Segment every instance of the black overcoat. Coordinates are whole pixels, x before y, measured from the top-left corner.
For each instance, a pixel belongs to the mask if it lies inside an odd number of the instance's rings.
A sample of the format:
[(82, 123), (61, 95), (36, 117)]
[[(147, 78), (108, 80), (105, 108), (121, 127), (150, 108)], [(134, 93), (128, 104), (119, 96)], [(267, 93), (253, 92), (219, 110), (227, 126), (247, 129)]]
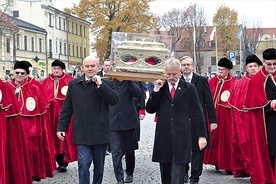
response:
[[(207, 144), (206, 148), (210, 147), (210, 136), (209, 132), (210, 132), (208, 128), (207, 123), (217, 123), (217, 120), (215, 111), (214, 104), (212, 96), (208, 82), (208, 79), (202, 76), (196, 75), (198, 74), (193, 73), (193, 77), (192, 78), (191, 83), (194, 84), (196, 88), (199, 95), (200, 102), (202, 106), (203, 111), (205, 116), (205, 126), (207, 133)], [(194, 124), (192, 124), (192, 149), (195, 150), (199, 150), (198, 143), (198, 138), (196, 134), (196, 130)]]
[(152, 160), (153, 162), (170, 163), (183, 164), (191, 162), (191, 154), (192, 150), (191, 145), (191, 123), (194, 123), (197, 129), (197, 137), (206, 137), (206, 132), (204, 124), (205, 123), (202, 108), (199, 99), (198, 94), (194, 85), (186, 82), (180, 78), (175, 95), (173, 100), (170, 95), (168, 83), (166, 81), (159, 92), (153, 92), (150, 97), (146, 104), (146, 109), (148, 113), (158, 113), (158, 119), (156, 123), (155, 137), (154, 144)]
[(99, 88), (97, 86), (94, 82), (86, 83), (84, 80), (84, 75), (83, 75), (69, 82), (67, 94), (65, 101), (60, 114), (57, 131), (65, 132), (67, 130), (72, 114), (73, 122), (73, 143), (78, 144), (91, 145), (108, 143), (110, 142), (110, 138), (109, 131), (110, 133), (109, 122), (109, 105), (113, 105), (117, 103), (119, 98), (117, 93), (113, 90), (114, 86), (114, 82), (109, 80), (103, 80)]

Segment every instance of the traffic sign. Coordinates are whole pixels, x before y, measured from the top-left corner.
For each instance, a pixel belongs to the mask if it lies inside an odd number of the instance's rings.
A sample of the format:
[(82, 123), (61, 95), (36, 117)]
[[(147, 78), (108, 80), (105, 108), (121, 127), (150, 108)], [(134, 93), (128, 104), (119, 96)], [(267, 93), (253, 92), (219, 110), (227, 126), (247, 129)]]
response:
[(228, 58), (231, 62), (232, 60), (233, 65), (236, 65), (236, 52), (234, 51), (228, 51)]

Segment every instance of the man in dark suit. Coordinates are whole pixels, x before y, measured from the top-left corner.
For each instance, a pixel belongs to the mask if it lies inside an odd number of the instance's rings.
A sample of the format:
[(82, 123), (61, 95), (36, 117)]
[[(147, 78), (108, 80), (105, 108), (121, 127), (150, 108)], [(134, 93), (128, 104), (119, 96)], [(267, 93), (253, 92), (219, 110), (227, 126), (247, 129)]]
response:
[(110, 65), (111, 67), (110, 62), (110, 60), (109, 59), (105, 59), (102, 65), (102, 69), (96, 74), (99, 75), (101, 77), (102, 77), (107, 73), (110, 71)]
[(195, 86), (186, 82), (180, 78), (181, 74), (180, 72), (181, 66), (180, 61), (174, 58), (167, 59), (164, 64), (165, 74), (168, 80), (164, 81), (158, 79), (155, 83), (155, 87), (146, 104), (146, 111), (149, 113), (157, 113), (157, 118), (153, 154), (152, 158), (153, 162), (159, 162), (161, 175), (161, 180), (163, 184), (183, 184), (185, 175), (186, 165), (191, 162), (192, 157), (191, 152), (192, 152), (191, 139), (191, 124), (194, 124), (197, 130), (198, 143), (200, 151), (207, 145), (206, 137), (205, 120), (204, 122), (203, 112)]
[[(194, 68), (194, 63), (192, 58), (188, 56), (185, 56), (180, 59), (181, 63), (181, 66), (182, 78), (187, 82), (194, 84), (197, 90), (205, 119), (205, 126), (206, 130), (208, 130), (212, 131), (217, 128), (217, 121), (215, 111), (214, 104), (208, 83), (208, 79), (206, 77), (200, 76), (193, 72)], [(200, 150), (198, 146), (197, 141), (196, 127), (192, 123), (192, 153), (191, 172), (190, 183), (195, 184), (199, 182), (199, 178), (202, 174), (203, 166), (204, 150)], [(207, 131), (208, 138), (207, 139), (207, 144), (206, 148), (211, 146), (210, 145), (210, 138), (209, 131)], [(186, 178), (188, 181), (188, 174), (189, 166), (187, 163)], [(208, 122), (210, 125), (210, 129), (208, 129)]]
[[(115, 81), (115, 90), (119, 96), (119, 102), (114, 105), (110, 105), (109, 117), (110, 125), (110, 131), (111, 139), (110, 143), (113, 163), (114, 171), (118, 184), (127, 183), (133, 182), (133, 174), (135, 166), (135, 150), (137, 147), (137, 140), (134, 140), (135, 136), (135, 130), (140, 127), (139, 120), (137, 113), (137, 108), (134, 99), (135, 97), (139, 98), (142, 92), (137, 82), (124, 80), (125, 81)], [(125, 153), (126, 167), (126, 173), (127, 175), (124, 181), (124, 173), (122, 165), (122, 158)]]
[[(78, 155), (78, 162), (79, 184), (86, 184), (90, 183), (90, 174), (89, 169), (93, 160), (94, 168), (93, 183), (98, 184), (102, 184), (106, 147), (110, 140), (109, 115), (109, 105), (113, 105), (117, 103), (119, 99), (117, 93), (113, 90), (114, 86), (113, 81), (107, 80), (106, 81), (102, 80), (100, 76), (96, 75), (99, 67), (99, 62), (97, 57), (93, 56), (88, 56), (83, 61), (82, 70), (85, 74), (69, 82), (69, 84), (66, 98), (63, 105), (58, 122), (57, 135), (59, 139), (64, 140), (65, 138), (65, 132), (67, 131), (71, 117), (73, 117), (73, 143), (77, 145)], [(95, 82), (91, 81), (95, 78)]]

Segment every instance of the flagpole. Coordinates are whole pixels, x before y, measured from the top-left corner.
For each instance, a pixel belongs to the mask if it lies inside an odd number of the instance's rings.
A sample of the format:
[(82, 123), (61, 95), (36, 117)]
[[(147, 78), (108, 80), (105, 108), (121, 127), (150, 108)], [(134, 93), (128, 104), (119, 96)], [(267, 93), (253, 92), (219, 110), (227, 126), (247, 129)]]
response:
[(195, 25), (193, 26), (193, 30), (194, 44), (194, 63), (196, 71), (197, 73), (197, 66), (196, 53), (196, 34)]
[(216, 29), (215, 36), (215, 45), (216, 59), (216, 67), (218, 64), (218, 56), (217, 43), (217, 31)]
[(241, 54), (242, 50), (241, 52), (242, 42), (242, 38), (240, 38), (240, 46), (239, 50), (240, 62), (240, 75), (242, 71), (242, 66), (243, 66)]

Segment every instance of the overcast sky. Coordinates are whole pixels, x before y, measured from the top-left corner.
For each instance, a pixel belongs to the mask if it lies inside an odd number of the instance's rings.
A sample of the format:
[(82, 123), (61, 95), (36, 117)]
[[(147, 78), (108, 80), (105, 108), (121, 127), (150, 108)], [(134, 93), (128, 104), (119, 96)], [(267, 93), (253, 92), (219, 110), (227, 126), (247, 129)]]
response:
[[(260, 22), (262, 27), (276, 27), (276, 0), (192, 0), (194, 1), (186, 0), (156, 0), (155, 2), (151, 2), (150, 5), (151, 11), (156, 14), (162, 14), (171, 10), (174, 8), (183, 8), (195, 3), (200, 6), (204, 7), (208, 25), (212, 25), (212, 19), (217, 10), (221, 5), (225, 5), (232, 9), (238, 12), (238, 18), (239, 24), (245, 21), (247, 22), (247, 27), (251, 27), (253, 22)], [(77, 4), (80, 0), (52, 0), (54, 6), (59, 9), (63, 10), (64, 7), (72, 7), (73, 2)]]

